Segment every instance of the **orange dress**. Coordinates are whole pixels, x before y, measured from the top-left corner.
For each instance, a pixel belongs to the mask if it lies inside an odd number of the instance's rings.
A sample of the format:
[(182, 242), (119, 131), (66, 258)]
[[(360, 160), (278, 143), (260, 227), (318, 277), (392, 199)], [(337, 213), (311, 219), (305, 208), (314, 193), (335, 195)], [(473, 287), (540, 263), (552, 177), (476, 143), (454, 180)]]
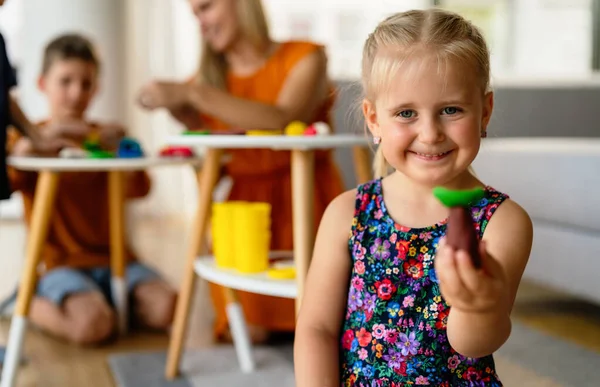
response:
[[(229, 200), (257, 201), (270, 203), (272, 207), (271, 230), (272, 228), (271, 250), (293, 250), (290, 156), (290, 151), (275, 151), (262, 149), (230, 150), (231, 160), (225, 168), (225, 173), (233, 179)], [(228, 74), (228, 92), (237, 97), (274, 105), (288, 75), (299, 61), (319, 49), (318, 45), (311, 42), (283, 42), (261, 69), (251, 76), (239, 77), (232, 74)], [(293, 331), (295, 327), (295, 305), (294, 300), (242, 292), (238, 293), (248, 324), (264, 327), (270, 331)], [(315, 177), (316, 181), (314, 194), (315, 230), (327, 205), (344, 190), (340, 174), (333, 160), (332, 151), (317, 151), (315, 161)], [(220, 286), (211, 284), (211, 293), (216, 313), (215, 332), (218, 337), (227, 329), (224, 295)], [(322, 121), (331, 124), (330, 113), (334, 100), (333, 90), (329, 98), (318, 110), (312, 122)], [(213, 129), (228, 129), (227, 125), (211, 117), (201, 116), (206, 127)]]

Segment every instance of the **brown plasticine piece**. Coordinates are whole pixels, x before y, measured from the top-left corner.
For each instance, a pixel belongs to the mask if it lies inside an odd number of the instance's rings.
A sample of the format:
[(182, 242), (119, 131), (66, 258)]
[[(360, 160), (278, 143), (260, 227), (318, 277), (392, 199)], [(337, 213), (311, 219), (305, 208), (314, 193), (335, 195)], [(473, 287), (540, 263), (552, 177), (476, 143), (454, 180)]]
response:
[(448, 218), (446, 238), (447, 243), (456, 250), (464, 250), (469, 254), (475, 267), (479, 269), (482, 265), (479, 247), (479, 240), (472, 220), (470, 208), (464, 207), (452, 207)]
[(471, 215), (471, 205), (475, 202), (479, 201), (484, 195), (484, 190), (480, 187), (469, 190), (452, 190), (441, 187), (436, 187), (433, 191), (434, 195), (446, 206), (450, 208), (450, 212), (447, 223), (447, 227), (446, 240), (448, 245), (457, 250), (465, 250), (470, 256), (474, 266), (478, 269), (482, 267), (482, 262), (479, 247), (479, 239)]

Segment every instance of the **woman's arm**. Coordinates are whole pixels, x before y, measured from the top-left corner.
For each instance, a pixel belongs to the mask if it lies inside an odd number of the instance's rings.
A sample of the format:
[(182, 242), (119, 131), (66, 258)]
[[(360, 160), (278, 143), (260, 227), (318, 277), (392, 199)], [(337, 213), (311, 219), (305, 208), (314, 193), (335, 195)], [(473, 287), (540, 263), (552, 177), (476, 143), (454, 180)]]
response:
[(169, 109), (168, 110), (172, 117), (174, 118), (182, 124), (189, 130), (201, 129), (203, 126), (203, 122), (200, 116), (200, 112), (192, 106), (188, 104), (183, 105), (178, 107), (174, 107)]
[(329, 86), (327, 74), (327, 59), (323, 50), (319, 49), (298, 62), (287, 77), (275, 105), (268, 104), (244, 99), (233, 96), (227, 92), (205, 84), (154, 82), (144, 88), (139, 97), (140, 104), (146, 109), (166, 108), (172, 111), (188, 105), (200, 112), (211, 116), (233, 127), (243, 129), (283, 129), (290, 121), (298, 120), (308, 123), (314, 116), (316, 110), (327, 97), (329, 92)]
[(352, 264), (348, 246), (348, 237), (352, 222), (356, 191), (348, 191), (336, 198), (328, 207), (323, 216), (316, 239), (313, 257), (305, 286), (301, 308), (297, 323), (294, 350), (296, 383), (297, 387), (339, 387), (339, 351), (340, 329), (344, 316)]

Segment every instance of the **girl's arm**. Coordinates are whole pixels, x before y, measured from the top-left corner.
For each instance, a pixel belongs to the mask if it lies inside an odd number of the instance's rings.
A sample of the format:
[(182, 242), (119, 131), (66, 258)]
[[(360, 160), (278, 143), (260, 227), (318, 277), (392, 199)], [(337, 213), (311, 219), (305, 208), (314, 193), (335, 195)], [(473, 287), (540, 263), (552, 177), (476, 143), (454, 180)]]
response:
[(347, 191), (331, 202), (323, 216), (316, 239), (313, 257), (305, 286), (301, 308), (297, 323), (294, 350), (296, 383), (296, 387), (339, 387), (339, 352), (340, 329), (344, 316), (347, 298), (349, 281), (352, 266), (348, 245), (349, 231), (351, 227), (354, 209), (356, 191)]
[[(467, 257), (457, 260), (458, 273), (465, 287), (475, 290), (473, 294), (481, 303), (473, 306), (453, 305), (448, 318), (447, 332), (449, 341), (455, 350), (465, 356), (477, 358), (491, 354), (501, 347), (509, 337), (511, 329), (510, 316), (520, 282), (530, 254), (533, 236), (532, 223), (528, 215), (521, 207), (511, 200), (507, 200), (499, 206), (487, 227), (483, 238), (486, 250), (487, 269), (492, 273), (492, 277), (475, 276), (468, 268), (471, 264)], [(496, 299), (493, 307), (486, 309), (485, 305), (486, 295), (489, 300)], [(480, 291), (474, 289), (482, 289), (485, 294), (475, 294)], [(488, 284), (481, 283), (488, 280)]]

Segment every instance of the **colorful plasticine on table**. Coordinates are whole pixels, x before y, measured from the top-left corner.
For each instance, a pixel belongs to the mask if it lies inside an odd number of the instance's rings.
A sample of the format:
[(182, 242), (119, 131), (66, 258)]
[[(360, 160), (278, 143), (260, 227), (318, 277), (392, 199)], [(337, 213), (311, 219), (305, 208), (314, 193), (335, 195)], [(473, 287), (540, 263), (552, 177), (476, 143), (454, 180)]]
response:
[(282, 135), (284, 131), (280, 130), (248, 130), (247, 132), (246, 130), (246, 135), (251, 136), (269, 136)]
[(119, 144), (117, 151), (113, 152), (102, 149), (97, 136), (91, 136), (83, 143), (82, 148), (65, 148), (59, 153), (59, 157), (64, 158), (85, 158), (98, 159), (121, 158), (137, 158), (144, 157), (144, 154), (140, 144), (136, 140), (127, 137), (122, 139)]
[(190, 130), (189, 131), (185, 131), (184, 130), (183, 135), (209, 135), (211, 131), (207, 130)]
[(285, 135), (292, 136), (308, 136), (323, 135), (327, 135), (331, 133), (331, 129), (327, 123), (323, 122), (315, 122), (308, 126), (304, 123), (299, 121), (292, 121), (284, 130)]
[(484, 189), (479, 187), (469, 190), (452, 190), (441, 187), (436, 187), (433, 191), (434, 196), (447, 207), (450, 207), (450, 213), (448, 218), (446, 238), (447, 244), (457, 250), (463, 250), (469, 253), (473, 263), (476, 268), (481, 268), (482, 264), (479, 249), (479, 239), (472, 219), (470, 207), (483, 198), (484, 194)]
[(140, 143), (135, 140), (131, 138), (126, 137), (121, 140), (117, 150), (116, 155), (119, 158), (140, 158), (144, 156)]
[(285, 135), (292, 136), (302, 136), (307, 127), (308, 126), (304, 123), (300, 121), (292, 121), (285, 127), (284, 131)]
[(89, 139), (83, 143), (83, 148), (87, 153), (88, 158), (99, 159), (114, 158), (114, 153), (103, 150), (100, 146), (98, 141)]
[(331, 129), (327, 123), (323, 122), (316, 122), (307, 127), (304, 133), (304, 135), (327, 135), (331, 133)]
[(63, 148), (59, 153), (59, 157), (62, 158), (79, 159), (83, 158), (87, 158), (89, 157), (89, 153), (85, 150), (80, 148)]
[(195, 154), (192, 148), (187, 147), (183, 146), (166, 146), (160, 150), (159, 155), (161, 157), (184, 158), (192, 158)]

